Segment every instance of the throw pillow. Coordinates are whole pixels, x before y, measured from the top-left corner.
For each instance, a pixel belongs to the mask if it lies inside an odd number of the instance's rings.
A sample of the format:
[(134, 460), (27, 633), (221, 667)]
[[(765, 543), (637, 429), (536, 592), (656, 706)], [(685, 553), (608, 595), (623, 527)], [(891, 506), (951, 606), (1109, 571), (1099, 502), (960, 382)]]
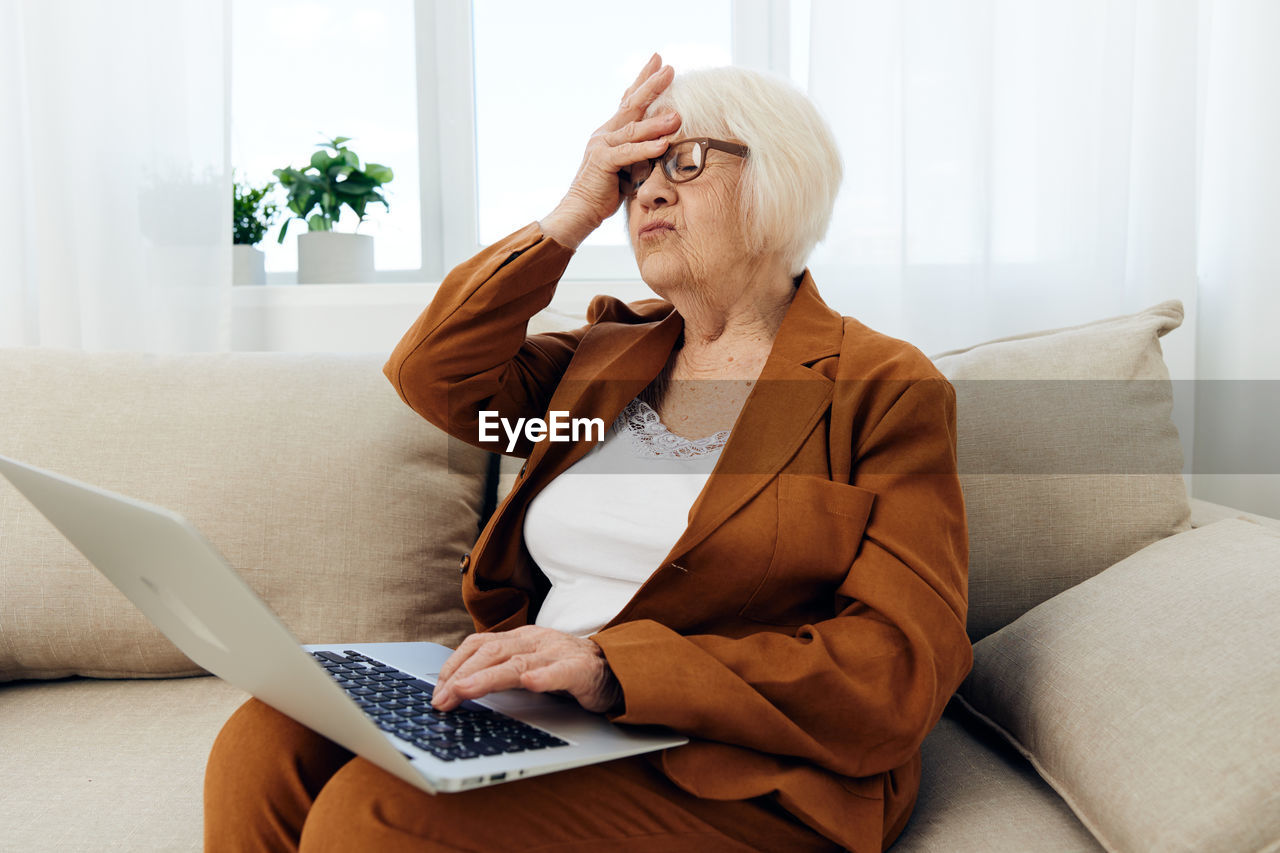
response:
[(968, 633), (975, 642), (1039, 604), (1155, 541), (1190, 528), (1190, 510), (1181, 471), (1182, 451), (1172, 419), (1172, 388), (1158, 338), (1181, 325), (1182, 303), (1170, 300), (1136, 314), (1105, 319), (1085, 325), (1001, 339), (934, 356), (935, 364), (956, 388), (959, 464), (965, 496), (970, 542)]
[(1004, 735), (1040, 772), (1109, 851), (1194, 850), (1203, 853), (1274, 850), (1280, 846), (1280, 635), (1280, 531), (1231, 518), (1159, 541), (1038, 607), (975, 645), (974, 669), (959, 691), (960, 700)]
[[(473, 627), (461, 604), (458, 559), (475, 541), (487, 470), (487, 453), (448, 439), (404, 404), (381, 372), (386, 355), (247, 353), (159, 355), (18, 348), (0, 350), (0, 453), (183, 514), (197, 527), (303, 643), (431, 640), (454, 645)], [(69, 676), (152, 677), (201, 673), (7, 481), (0, 477), (0, 680)]]

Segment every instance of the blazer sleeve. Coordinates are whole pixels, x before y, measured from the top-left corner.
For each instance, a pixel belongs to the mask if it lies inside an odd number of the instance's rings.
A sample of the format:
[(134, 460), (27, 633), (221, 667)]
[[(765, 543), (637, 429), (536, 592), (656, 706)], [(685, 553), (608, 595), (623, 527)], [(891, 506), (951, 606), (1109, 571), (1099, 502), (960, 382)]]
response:
[(944, 378), (927, 378), (911, 383), (856, 449), (852, 484), (875, 491), (876, 501), (860, 547), (838, 592), (834, 618), (802, 626), (791, 634), (764, 630), (738, 637), (703, 634), (684, 636), (650, 619), (611, 626), (594, 635), (623, 689), (624, 707), (609, 717), (619, 723), (664, 725), (691, 736), (802, 759), (847, 776), (867, 776), (900, 767), (910, 761), (972, 665), (972, 650), (964, 628), (967, 605), (967, 535), (963, 501), (956, 465), (955, 392)]
[[(488, 450), (506, 450), (506, 438), (496, 442), (479, 442), (479, 411), (489, 409), (505, 419), (540, 417), (546, 410), (551, 396), (587, 327), (572, 331), (526, 336), (528, 320), (551, 302), (557, 284), (574, 252), (542, 233), (536, 221), (489, 246), (448, 273), (432, 301), (394, 349), (383, 370), (402, 399), (418, 413), (451, 436)], [(533, 446), (522, 436), (512, 454), (527, 457)]]

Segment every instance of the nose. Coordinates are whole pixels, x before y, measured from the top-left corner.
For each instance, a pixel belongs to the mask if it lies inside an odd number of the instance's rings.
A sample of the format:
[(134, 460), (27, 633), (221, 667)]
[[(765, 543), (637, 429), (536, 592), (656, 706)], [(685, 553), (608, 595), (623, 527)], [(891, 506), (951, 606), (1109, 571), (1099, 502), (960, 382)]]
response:
[(660, 164), (655, 164), (651, 174), (647, 177), (636, 191), (636, 198), (639, 204), (646, 210), (662, 205), (668, 205), (677, 200), (677, 186), (671, 182)]

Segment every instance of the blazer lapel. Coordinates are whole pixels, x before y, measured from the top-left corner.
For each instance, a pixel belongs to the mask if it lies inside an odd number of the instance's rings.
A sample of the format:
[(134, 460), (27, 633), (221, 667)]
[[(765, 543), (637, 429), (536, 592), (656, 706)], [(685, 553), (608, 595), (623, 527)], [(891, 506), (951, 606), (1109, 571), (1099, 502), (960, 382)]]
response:
[[(612, 330), (611, 340), (591, 341), (591, 350), (578, 353), (555, 391), (549, 405), (551, 411), (569, 411), (570, 416), (604, 419), (606, 431), (627, 404), (655, 379), (666, 363), (683, 327), (683, 319), (673, 310), (668, 316), (658, 322), (636, 327), (619, 326)], [(575, 463), (597, 443), (592, 441), (570, 443), (538, 442), (529, 458), (528, 469), (537, 472), (537, 482), (545, 484)]]

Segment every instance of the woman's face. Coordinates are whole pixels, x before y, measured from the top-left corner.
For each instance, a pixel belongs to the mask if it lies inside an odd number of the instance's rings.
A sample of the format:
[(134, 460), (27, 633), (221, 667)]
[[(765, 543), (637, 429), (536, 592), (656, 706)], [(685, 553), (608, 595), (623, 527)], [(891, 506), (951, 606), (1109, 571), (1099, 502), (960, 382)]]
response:
[[(742, 226), (739, 218), (737, 196), (744, 159), (729, 153), (713, 149), (708, 152), (704, 170), (692, 181), (673, 184), (658, 164), (632, 197), (626, 199), (630, 240), (642, 278), (655, 293), (669, 299), (671, 293), (687, 287), (701, 297), (714, 299), (716, 294), (708, 291), (728, 282), (742, 281), (740, 271), (750, 265), (750, 259), (744, 258)], [(670, 227), (644, 231), (655, 223), (664, 223)]]

